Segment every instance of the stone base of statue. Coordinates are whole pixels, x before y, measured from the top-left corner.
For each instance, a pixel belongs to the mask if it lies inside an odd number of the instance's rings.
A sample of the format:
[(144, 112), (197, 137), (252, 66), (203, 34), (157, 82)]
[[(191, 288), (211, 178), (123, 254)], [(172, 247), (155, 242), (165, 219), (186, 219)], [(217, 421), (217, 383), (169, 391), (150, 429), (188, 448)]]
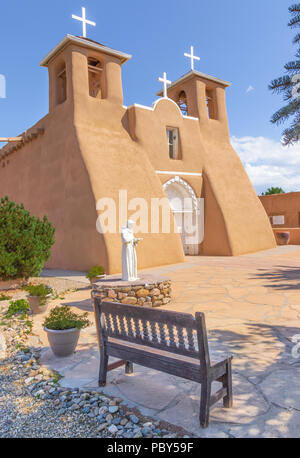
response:
[(129, 282), (122, 280), (121, 276), (108, 276), (94, 283), (92, 295), (95, 296), (100, 297), (103, 302), (117, 302), (125, 304), (135, 305), (149, 307), (161, 307), (167, 304), (171, 301), (171, 280), (157, 275), (146, 275), (140, 274), (140, 278), (138, 280)]

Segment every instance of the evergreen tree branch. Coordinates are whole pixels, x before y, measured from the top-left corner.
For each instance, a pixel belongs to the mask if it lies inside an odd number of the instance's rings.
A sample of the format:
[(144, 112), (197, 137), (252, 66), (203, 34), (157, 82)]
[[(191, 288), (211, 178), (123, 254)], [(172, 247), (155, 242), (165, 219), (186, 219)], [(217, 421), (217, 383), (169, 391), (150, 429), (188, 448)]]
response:
[(292, 145), (296, 143), (300, 140), (300, 125), (296, 125), (298, 126), (288, 128), (284, 130), (283, 135), (283, 143), (285, 146)]
[[(272, 115), (271, 122), (274, 124), (280, 124), (285, 122), (291, 118), (292, 120), (291, 125), (283, 131), (283, 143), (286, 145), (291, 145), (299, 141), (300, 141), (300, 96), (300, 91), (298, 91), (299, 83), (298, 78), (294, 78), (295, 75), (300, 74), (300, 47), (297, 51), (296, 56), (297, 60), (288, 62), (284, 67), (288, 75), (275, 79), (270, 83), (269, 88), (274, 93), (282, 93), (285, 106)], [(300, 3), (290, 5), (289, 11), (291, 16), (288, 26), (292, 28), (300, 27)], [(296, 44), (300, 43), (300, 32), (294, 38), (293, 43)]]
[(292, 99), (292, 101), (287, 105), (278, 110), (271, 118), (271, 122), (278, 125), (288, 120), (288, 118), (296, 114), (300, 109), (300, 98), (296, 99)]
[(300, 33), (299, 33), (294, 37), (293, 42), (293, 44), (296, 44), (300, 42)]
[(292, 15), (295, 14), (300, 13), (300, 3), (296, 4), (294, 4), (289, 7), (289, 11)]
[(300, 70), (300, 60), (296, 61), (291, 61), (287, 63), (284, 67), (288, 72), (292, 72), (296, 71), (296, 72)]
[(279, 93), (291, 87), (293, 83), (292, 82), (290, 76), (285, 75), (285, 76), (278, 78), (270, 82), (269, 89), (273, 91), (275, 93)]
[(289, 27), (292, 28), (298, 27), (300, 23), (300, 14), (295, 15), (293, 18), (291, 18), (288, 24)]

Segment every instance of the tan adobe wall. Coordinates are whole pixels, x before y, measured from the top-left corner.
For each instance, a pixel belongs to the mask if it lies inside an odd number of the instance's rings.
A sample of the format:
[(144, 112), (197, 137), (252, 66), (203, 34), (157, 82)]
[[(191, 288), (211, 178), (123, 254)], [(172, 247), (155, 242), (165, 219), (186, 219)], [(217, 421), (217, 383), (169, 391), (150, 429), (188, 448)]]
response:
[(264, 207), (266, 212), (269, 217), (278, 216), (284, 216), (285, 220), (284, 226), (280, 226), (274, 225), (274, 227), (284, 227), (295, 228), (300, 227), (300, 192), (291, 192), (293, 193), (280, 194), (264, 196), (260, 196), (260, 199)]

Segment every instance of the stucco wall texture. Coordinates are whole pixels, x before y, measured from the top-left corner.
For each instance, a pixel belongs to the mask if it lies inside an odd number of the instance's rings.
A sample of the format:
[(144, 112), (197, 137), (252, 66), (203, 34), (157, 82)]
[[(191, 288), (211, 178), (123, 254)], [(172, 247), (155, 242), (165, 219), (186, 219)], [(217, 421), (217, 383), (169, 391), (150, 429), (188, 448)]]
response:
[(278, 216), (284, 216), (285, 221), (283, 226), (276, 225), (273, 227), (277, 227), (300, 228), (300, 192), (292, 192), (290, 193), (269, 195), (265, 196), (260, 196), (260, 199), (264, 207), (266, 212), (269, 217)]
[[(98, 200), (104, 197), (113, 198), (118, 205), (119, 190), (127, 190), (129, 200), (137, 197), (146, 199), (151, 209), (151, 197), (166, 197), (163, 184), (178, 175), (191, 186), (197, 197), (205, 198), (205, 230), (204, 241), (199, 247), (199, 254), (233, 256), (275, 247), (275, 239), (268, 218), (230, 141), (225, 99), (225, 87), (220, 80), (214, 81), (192, 71), (177, 84), (170, 87), (167, 99), (161, 98), (152, 109), (136, 105), (124, 108), (121, 69), (124, 59), (115, 53), (101, 52), (100, 46), (90, 41), (72, 37), (62, 46), (58, 46), (44, 65), (49, 68), (49, 113), (26, 133), (43, 128), (44, 134), (10, 154), (11, 143), (0, 150), (0, 194), (20, 203), (37, 216), (47, 215), (56, 228), (56, 242), (47, 268), (86, 270), (97, 264), (103, 265), (109, 274), (121, 272), (121, 234), (101, 234), (95, 229), (98, 212), (96, 208)], [(160, 229), (159, 233), (138, 233), (144, 240), (138, 247), (139, 269), (182, 262), (184, 255), (180, 234), (176, 233), (166, 234)], [(102, 99), (89, 96), (88, 57), (98, 58), (103, 67)], [(179, 128), (181, 160), (170, 160), (166, 132), (167, 127)], [(63, 64), (66, 70), (67, 96), (65, 103), (57, 104), (57, 70)], [(183, 116), (175, 101), (183, 89), (187, 95), (188, 116)], [(214, 95), (215, 119), (209, 119), (206, 103), (207, 87)], [(162, 175), (156, 171), (171, 172)]]

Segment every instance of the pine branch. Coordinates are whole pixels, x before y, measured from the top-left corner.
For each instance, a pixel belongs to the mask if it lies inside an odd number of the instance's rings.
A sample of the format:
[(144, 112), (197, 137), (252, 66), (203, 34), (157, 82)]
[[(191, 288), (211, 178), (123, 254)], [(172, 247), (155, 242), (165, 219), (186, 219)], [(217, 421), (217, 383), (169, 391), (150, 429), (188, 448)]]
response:
[(283, 135), (283, 144), (286, 146), (292, 145), (296, 143), (300, 140), (300, 126), (298, 123), (298, 125), (284, 130)]
[(288, 118), (292, 116), (300, 110), (300, 99), (293, 99), (289, 104), (284, 107), (280, 109), (272, 116), (271, 121), (273, 124), (277, 124), (278, 125), (283, 123), (288, 120)]
[(297, 13), (300, 12), (300, 4), (298, 3), (299, 4), (294, 4), (289, 7), (289, 11), (292, 15)]
[(299, 33), (294, 37), (293, 42), (293, 44), (296, 44), (300, 42), (300, 33)]
[[(270, 83), (269, 88), (274, 93), (283, 93), (283, 98), (286, 105), (280, 109), (272, 116), (271, 121), (274, 124), (281, 124), (292, 118), (291, 126), (284, 130), (283, 135), (283, 141), (285, 145), (291, 145), (299, 141), (300, 141), (300, 90), (296, 95), (294, 90), (298, 89), (298, 78), (294, 78), (295, 74), (300, 74), (300, 47), (297, 51), (296, 56), (297, 60), (288, 62), (284, 67), (288, 75), (275, 79)], [(291, 5), (289, 9), (291, 16), (288, 26), (292, 28), (300, 27), (300, 3)], [(296, 44), (300, 43), (300, 32), (293, 38), (293, 43)], [(299, 99), (295, 97), (299, 95)]]
[(284, 67), (288, 72), (296, 71), (296, 73), (299, 69), (300, 71), (300, 60), (298, 61), (291, 61), (287, 63)]
[(289, 27), (294, 28), (299, 26), (300, 24), (300, 15), (299, 13), (297, 14), (292, 18), (290, 20), (288, 24)]
[(286, 89), (284, 93), (283, 98), (284, 102), (287, 102), (290, 101), (293, 97), (294, 99), (293, 94), (293, 87), (289, 87), (291, 88)]
[(278, 78), (270, 82), (269, 89), (273, 91), (275, 93), (280, 93), (292, 86), (291, 78), (289, 76), (285, 75), (285, 76)]

